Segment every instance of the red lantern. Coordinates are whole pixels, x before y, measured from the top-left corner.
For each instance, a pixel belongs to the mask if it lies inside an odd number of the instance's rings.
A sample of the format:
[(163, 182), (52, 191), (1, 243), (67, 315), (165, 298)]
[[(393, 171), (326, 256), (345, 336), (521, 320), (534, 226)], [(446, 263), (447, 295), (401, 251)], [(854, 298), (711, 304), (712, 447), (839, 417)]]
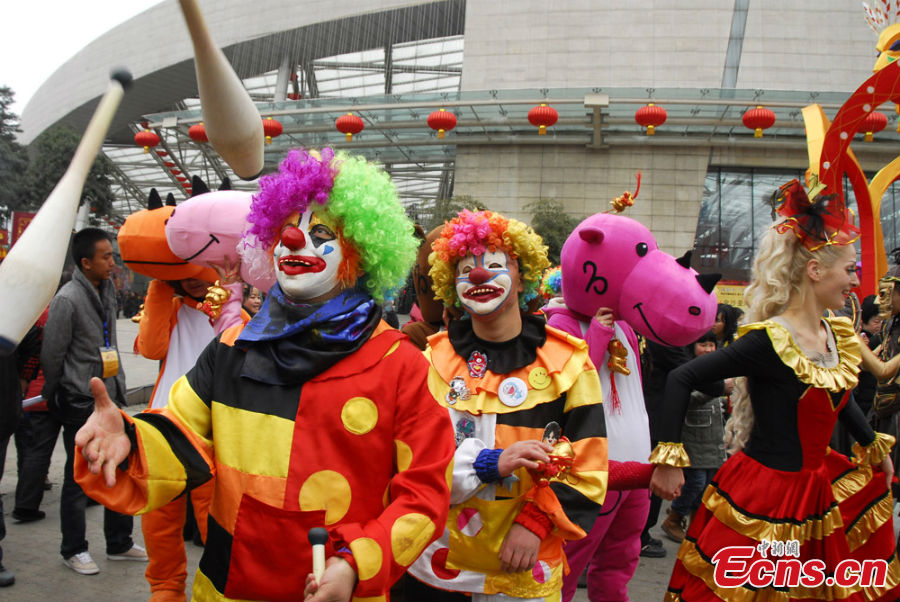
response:
[(291, 92), (292, 93), (287, 93), (286, 98), (290, 100), (294, 100), (294, 101), (298, 100), (302, 97), (299, 93)]
[(283, 127), (281, 123), (271, 118), (267, 118), (263, 120), (263, 125), (265, 136), (266, 144), (271, 144), (272, 138), (279, 136), (283, 131)]
[(191, 139), (197, 142), (207, 142), (209, 141), (206, 133), (204, 124), (201, 122), (190, 127), (188, 133)]
[(865, 142), (872, 142), (874, 133), (880, 132), (886, 127), (888, 120), (887, 116), (880, 112), (877, 111), (873, 111), (867, 115), (862, 124), (862, 129), (865, 133)]
[(134, 140), (137, 145), (143, 147), (145, 153), (149, 152), (151, 147), (154, 147), (160, 143), (160, 137), (156, 134), (148, 130), (144, 130), (134, 135)]
[(742, 117), (742, 121), (746, 128), (754, 129), (754, 137), (759, 138), (763, 136), (763, 130), (771, 127), (775, 123), (776, 119), (775, 113), (770, 110), (759, 105), (754, 109), (747, 110)]
[(640, 125), (647, 128), (646, 135), (655, 135), (655, 129), (666, 122), (667, 118), (667, 112), (664, 108), (653, 103), (649, 103), (636, 111), (634, 120)]
[(165, 157), (168, 156), (168, 152), (164, 150), (155, 150), (156, 154), (161, 157)]
[(165, 167), (170, 168), (174, 167), (177, 165), (173, 162), (169, 161), (164, 161), (163, 164)]
[(445, 137), (445, 132), (454, 129), (457, 124), (457, 117), (452, 112), (448, 112), (442, 108), (440, 110), (432, 112), (427, 119), (427, 123), (430, 128), (437, 131), (437, 138), (442, 139)]
[(528, 114), (528, 119), (531, 124), (539, 128), (538, 135), (546, 135), (547, 128), (555, 124), (558, 119), (558, 112), (554, 109), (546, 104), (542, 104), (531, 109)]
[(188, 182), (188, 178), (186, 176), (178, 175), (177, 177), (176, 175), (176, 180), (178, 180), (180, 182), (184, 183)]
[(176, 176), (181, 175), (182, 172), (180, 170), (176, 169), (171, 169), (170, 172), (174, 175)]
[(346, 139), (349, 143), (353, 139), (353, 135), (361, 132), (364, 128), (364, 123), (361, 118), (350, 113), (349, 113), (338, 118), (335, 123), (336, 129), (346, 135)]

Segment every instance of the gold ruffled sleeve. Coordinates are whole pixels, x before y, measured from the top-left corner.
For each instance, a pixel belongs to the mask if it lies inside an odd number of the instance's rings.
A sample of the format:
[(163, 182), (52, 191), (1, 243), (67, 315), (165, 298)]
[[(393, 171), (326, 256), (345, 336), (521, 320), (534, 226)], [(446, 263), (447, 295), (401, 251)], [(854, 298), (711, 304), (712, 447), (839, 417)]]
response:
[(855, 462), (858, 464), (866, 464), (876, 465), (880, 464), (889, 453), (895, 442), (895, 437), (887, 434), (876, 432), (876, 439), (865, 447), (857, 442), (853, 445), (852, 450), (855, 456)]
[(648, 461), (653, 464), (659, 464), (682, 468), (690, 467), (690, 460), (684, 448), (683, 443), (667, 442), (660, 442), (652, 452)]

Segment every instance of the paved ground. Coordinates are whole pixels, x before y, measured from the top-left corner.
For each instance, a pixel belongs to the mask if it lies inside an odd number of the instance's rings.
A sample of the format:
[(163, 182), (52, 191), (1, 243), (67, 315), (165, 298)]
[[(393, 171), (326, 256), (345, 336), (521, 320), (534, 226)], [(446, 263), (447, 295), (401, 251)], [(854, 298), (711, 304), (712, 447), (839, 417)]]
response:
[[(0, 492), (3, 496), (7, 534), (2, 544), (4, 552), (4, 565), (16, 574), (16, 584), (10, 588), (0, 589), (0, 601), (35, 602), (50, 600), (66, 600), (70, 602), (142, 602), (148, 598), (149, 589), (143, 575), (146, 564), (131, 562), (115, 562), (106, 560), (102, 526), (102, 507), (92, 507), (87, 509), (88, 540), (91, 544), (90, 550), (101, 571), (99, 575), (80, 576), (64, 566), (59, 555), (59, 498), (65, 455), (62, 444), (57, 444), (49, 477), (54, 486), (45, 495), (42, 507), (48, 517), (40, 522), (17, 524), (10, 516), (14, 504), (13, 495), (16, 484), (16, 456), (14, 446), (10, 444), (4, 477), (0, 483)], [(661, 600), (674, 560), (676, 544), (665, 540), (668, 556), (662, 559), (642, 559), (629, 591), (632, 600), (643, 602)], [(137, 326), (125, 319), (118, 322), (118, 338), (129, 389), (155, 382), (158, 364), (130, 353)], [(189, 573), (193, 574), (199, 560), (201, 549), (188, 543)], [(135, 518), (134, 539), (141, 544), (140, 519)], [(587, 602), (585, 590), (579, 590), (576, 601)], [(138, 412), (142, 407), (131, 406), (129, 412)], [(659, 529), (654, 529), (655, 536), (660, 537)]]

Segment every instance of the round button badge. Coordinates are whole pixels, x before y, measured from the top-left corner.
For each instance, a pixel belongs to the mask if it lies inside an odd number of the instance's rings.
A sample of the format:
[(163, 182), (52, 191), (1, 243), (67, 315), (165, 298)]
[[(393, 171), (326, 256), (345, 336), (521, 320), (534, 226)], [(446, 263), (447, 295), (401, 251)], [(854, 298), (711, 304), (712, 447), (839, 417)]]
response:
[(528, 389), (526, 384), (522, 379), (515, 377), (509, 377), (501, 382), (498, 393), (499, 398), (502, 403), (509, 407), (516, 407), (524, 403), (528, 395)]

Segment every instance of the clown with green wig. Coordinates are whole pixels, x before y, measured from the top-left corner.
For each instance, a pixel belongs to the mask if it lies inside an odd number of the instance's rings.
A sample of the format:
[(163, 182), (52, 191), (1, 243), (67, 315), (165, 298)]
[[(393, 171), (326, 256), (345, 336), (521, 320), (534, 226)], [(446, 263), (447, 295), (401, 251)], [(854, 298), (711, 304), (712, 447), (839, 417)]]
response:
[(543, 317), (525, 313), (526, 304), (537, 296), (543, 270), (549, 265), (542, 239), (523, 223), (488, 211), (464, 212), (446, 224), (433, 246), (430, 271), (437, 299), (466, 313), (462, 319), (451, 322), (447, 330), (430, 337), (426, 356), (430, 364), (427, 386), (435, 400), (447, 410), (455, 431), (456, 450), (453, 464), (450, 513), (440, 538), (429, 546), (412, 567), (405, 594), (409, 600), (483, 601), (517, 599), (558, 601), (566, 565), (562, 542), (583, 537), (593, 524), (606, 493), (608, 474), (605, 424), (599, 379), (584, 342), (546, 325)]
[[(206, 546), (193, 585), (193, 599), (207, 601), (246, 600), (385, 600), (389, 589), (430, 542), (443, 532), (449, 504), (448, 471), (453, 455), (453, 432), (445, 410), (433, 402), (427, 383), (428, 364), (421, 352), (381, 320), (381, 303), (407, 276), (418, 246), (388, 175), (368, 162), (324, 148), (321, 152), (291, 151), (276, 173), (262, 178), (252, 202), (240, 255), (254, 277), (276, 279), (260, 310), (249, 323), (226, 330), (205, 349), (194, 367), (172, 387), (168, 407), (129, 417), (111, 405), (101, 382), (91, 382), (97, 409), (76, 438), (84, 453), (75, 470), (85, 491), (108, 507), (136, 515), (157, 508), (216, 475)], [(314, 576), (308, 531), (315, 527), (327, 528), (326, 569), (320, 581)]]

